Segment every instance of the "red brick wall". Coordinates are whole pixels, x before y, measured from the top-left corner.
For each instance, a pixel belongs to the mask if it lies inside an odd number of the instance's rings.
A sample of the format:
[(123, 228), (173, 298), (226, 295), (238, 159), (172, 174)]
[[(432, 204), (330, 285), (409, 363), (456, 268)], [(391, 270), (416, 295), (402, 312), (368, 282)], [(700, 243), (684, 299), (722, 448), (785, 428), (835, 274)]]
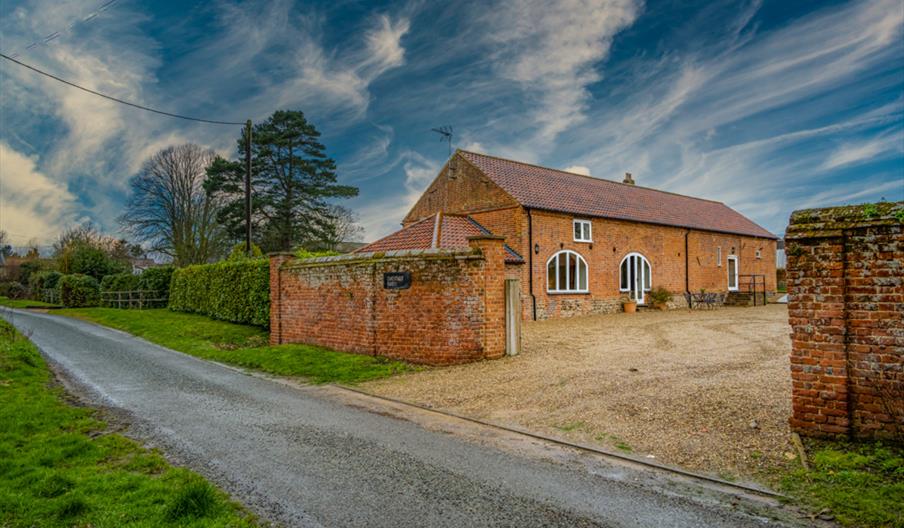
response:
[[(675, 294), (674, 305), (682, 306), (685, 289), (685, 229), (674, 227), (598, 218), (591, 219), (593, 243), (574, 242), (573, 227), (574, 215), (532, 210), (532, 239), (540, 248), (539, 253), (533, 255), (534, 294), (537, 299), (537, 318), (557, 317), (591, 313), (606, 313), (620, 310), (619, 267), (623, 258), (631, 252), (640, 253), (651, 263), (652, 287), (662, 286)], [(765, 274), (767, 291), (775, 292), (775, 241), (735, 235), (727, 235), (691, 230), (688, 238), (689, 260), (689, 289), (696, 292), (702, 288), (714, 292), (726, 292), (728, 280), (726, 258), (733, 251), (739, 258), (739, 274)], [(552, 255), (564, 249), (576, 251), (588, 262), (590, 294), (551, 294), (546, 291), (546, 263)], [(518, 251), (530, 251), (525, 237), (520, 245), (509, 244)], [(722, 245), (722, 267), (716, 264), (716, 248)], [(526, 265), (522, 284), (528, 284)], [(757, 248), (762, 248), (761, 257), (756, 259)], [(529, 305), (524, 312), (529, 317)]]
[(454, 156), (446, 164), (402, 222), (406, 226), (413, 222), (431, 215), (439, 211), (446, 213), (469, 213), (520, 206), (516, 201), (475, 167), (459, 156)]
[[(504, 354), (504, 286), (505, 270), (502, 239), (489, 237), (472, 240), (474, 251), (453, 253), (439, 251), (407, 252), (288, 261), (284, 256), (271, 256), (271, 343), (308, 343), (356, 353), (379, 355), (419, 363), (441, 365), (498, 357)], [(383, 289), (383, 272), (408, 271), (412, 274), (411, 288), (402, 290)]]
[[(684, 306), (685, 278), (684, 239), (687, 229), (606, 219), (592, 219), (593, 244), (573, 242), (572, 222), (574, 215), (532, 210), (533, 242), (540, 245), (541, 251), (533, 256), (533, 288), (537, 303), (538, 318), (612, 312), (621, 310), (618, 270), (622, 257), (631, 252), (640, 252), (651, 262), (654, 287), (663, 286), (675, 294), (673, 306)], [(493, 233), (504, 236), (509, 245), (529, 262), (533, 251), (528, 239), (528, 213), (514, 199), (463, 158), (456, 156), (450, 160), (404, 220), (405, 225), (438, 212), (468, 214)], [(775, 240), (691, 230), (688, 241), (690, 257), (688, 274), (691, 291), (727, 292), (727, 256), (733, 254), (739, 257), (739, 273), (765, 275), (767, 292), (776, 291)], [(570, 249), (578, 252), (587, 260), (590, 274), (590, 294), (546, 294), (546, 260), (559, 249)], [(532, 317), (529, 265), (525, 264), (521, 269), (523, 315), (527, 319)], [(722, 247), (721, 267), (716, 261), (716, 247)], [(756, 257), (757, 248), (761, 250), (761, 258)]]
[(904, 203), (891, 203), (794, 212), (787, 233), (787, 265), (789, 296), (789, 319), (792, 331), (791, 367), (793, 398), (792, 428), (802, 433), (818, 436), (846, 435), (850, 436), (904, 439), (904, 274), (904, 227), (896, 212), (904, 211)]

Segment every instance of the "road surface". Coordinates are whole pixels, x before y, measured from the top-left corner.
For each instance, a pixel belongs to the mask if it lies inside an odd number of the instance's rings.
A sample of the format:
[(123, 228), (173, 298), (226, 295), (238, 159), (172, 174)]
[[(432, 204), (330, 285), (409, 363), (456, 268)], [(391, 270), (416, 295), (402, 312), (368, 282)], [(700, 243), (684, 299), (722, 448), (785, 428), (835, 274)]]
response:
[(430, 526), (500, 526), (709, 527), (786, 526), (791, 514), (770, 506), (741, 503), (712, 490), (695, 489), (653, 472), (575, 456), (541, 456), (431, 429), (410, 420), (331, 396), (334, 391), (297, 387), (188, 356), (117, 331), (60, 316), (4, 309), (1, 315), (33, 340), (70, 389), (90, 403), (127, 415), (132, 436), (161, 448), (171, 459), (199, 471), (264, 518), (290, 526)]

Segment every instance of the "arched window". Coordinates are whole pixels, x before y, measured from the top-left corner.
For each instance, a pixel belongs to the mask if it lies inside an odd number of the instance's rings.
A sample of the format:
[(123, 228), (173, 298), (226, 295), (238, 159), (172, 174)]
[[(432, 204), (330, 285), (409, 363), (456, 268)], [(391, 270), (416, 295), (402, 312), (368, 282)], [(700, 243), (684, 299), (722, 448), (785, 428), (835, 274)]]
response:
[(620, 265), (620, 291), (629, 293), (630, 298), (636, 300), (639, 304), (643, 304), (644, 300), (644, 292), (651, 290), (652, 283), (651, 276), (651, 266), (645, 257), (638, 253), (630, 253), (625, 256)]
[(551, 293), (588, 293), (588, 268), (584, 259), (578, 254), (572, 251), (565, 250), (555, 254), (547, 261), (547, 291)]

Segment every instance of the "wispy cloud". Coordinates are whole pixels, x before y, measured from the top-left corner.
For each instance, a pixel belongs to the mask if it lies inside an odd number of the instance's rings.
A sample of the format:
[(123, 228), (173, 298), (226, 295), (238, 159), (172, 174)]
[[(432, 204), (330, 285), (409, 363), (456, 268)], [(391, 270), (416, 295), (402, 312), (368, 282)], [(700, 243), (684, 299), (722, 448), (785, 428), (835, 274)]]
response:
[(843, 144), (830, 155), (823, 165), (823, 168), (829, 170), (861, 163), (874, 161), (884, 154), (894, 154), (901, 155), (904, 151), (904, 140), (899, 133), (888, 133), (862, 141), (852, 141)]
[(590, 96), (587, 86), (603, 78), (598, 64), (607, 57), (614, 35), (634, 21), (640, 9), (639, 2), (631, 0), (607, 0), (597, 1), (575, 0), (520, 0), (503, 2), (494, 9), (490, 9), (486, 21), (487, 33), (496, 45), (494, 56), (501, 76), (517, 82), (535, 101), (535, 109), (529, 113), (537, 125), (539, 139), (549, 141), (568, 128), (583, 121)]

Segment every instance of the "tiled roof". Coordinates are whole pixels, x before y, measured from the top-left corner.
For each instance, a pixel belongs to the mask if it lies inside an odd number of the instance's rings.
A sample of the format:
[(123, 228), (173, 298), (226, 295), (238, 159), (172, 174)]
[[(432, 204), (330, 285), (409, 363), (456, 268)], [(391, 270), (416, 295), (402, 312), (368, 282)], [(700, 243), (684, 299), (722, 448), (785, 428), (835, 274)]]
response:
[(771, 238), (776, 236), (723, 203), (561, 171), (466, 151), (458, 151), (461, 156), (477, 168), (525, 207), (593, 217), (601, 217)]
[[(468, 216), (441, 214), (441, 227), (437, 226), (436, 213), (372, 243), (357, 249), (355, 253), (383, 252), (396, 250), (437, 248), (446, 249), (464, 249), (469, 247), (468, 238), (476, 236), (493, 234)], [(523, 258), (506, 244), (506, 262), (515, 263), (523, 263)], [(435, 240), (437, 228), (439, 227), (438, 240)]]

